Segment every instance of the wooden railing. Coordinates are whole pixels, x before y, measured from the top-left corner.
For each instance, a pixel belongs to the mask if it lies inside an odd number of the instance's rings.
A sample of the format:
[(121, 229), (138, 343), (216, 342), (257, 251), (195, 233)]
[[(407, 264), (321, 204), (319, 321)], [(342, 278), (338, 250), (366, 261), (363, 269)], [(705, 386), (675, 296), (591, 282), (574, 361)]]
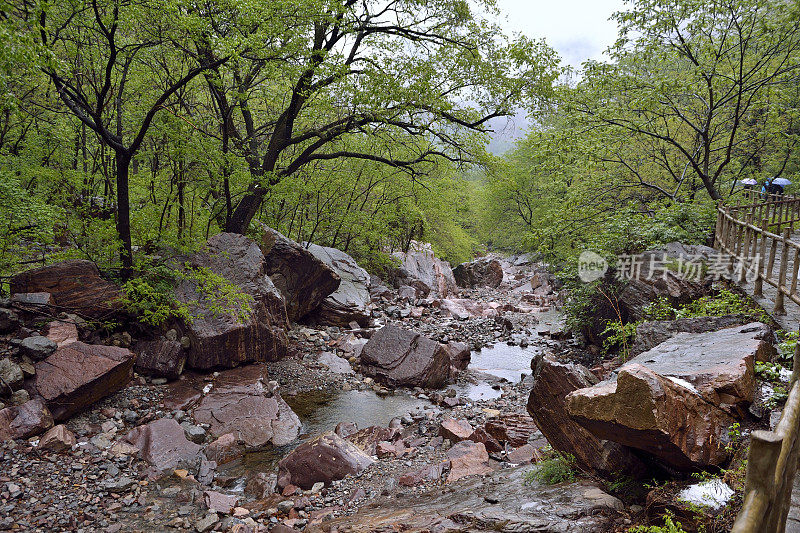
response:
[(732, 529), (732, 533), (784, 533), (791, 501), (792, 490), (800, 453), (800, 439), (798, 439), (798, 428), (800, 422), (800, 345), (795, 349), (790, 393), (779, 422), (773, 431), (752, 431), (747, 467), (744, 501)]
[(754, 296), (763, 296), (763, 284), (767, 283), (777, 289), (773, 312), (777, 314), (785, 314), (784, 304), (786, 296), (800, 306), (800, 294), (798, 290), (798, 268), (800, 264), (800, 243), (791, 239), (796, 224), (800, 224), (800, 197), (747, 193), (747, 203), (734, 206), (718, 206), (714, 248), (732, 257), (732, 268), (739, 281), (744, 282), (749, 272), (755, 276)]
[[(800, 198), (760, 194), (749, 190), (744, 204), (719, 207), (715, 236), (715, 249), (734, 257), (739, 264), (738, 280), (743, 282), (748, 271), (755, 273), (754, 296), (762, 296), (764, 282), (778, 289), (774, 304), (774, 313), (783, 315), (785, 296), (799, 304), (798, 285), (798, 268), (800, 264), (800, 245), (791, 239), (795, 224), (800, 223)], [(800, 453), (800, 440), (797, 435), (800, 417), (800, 342), (794, 352), (793, 370), (789, 395), (778, 424), (773, 431), (752, 431), (748, 458), (744, 502), (732, 529), (732, 533), (784, 533), (791, 501), (791, 495)]]

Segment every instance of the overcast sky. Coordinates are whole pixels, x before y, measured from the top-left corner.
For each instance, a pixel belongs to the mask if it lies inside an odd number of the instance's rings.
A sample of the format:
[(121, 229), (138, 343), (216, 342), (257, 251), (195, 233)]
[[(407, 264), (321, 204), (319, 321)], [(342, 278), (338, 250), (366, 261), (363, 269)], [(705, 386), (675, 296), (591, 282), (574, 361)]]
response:
[(549, 44), (559, 52), (564, 63), (577, 67), (586, 59), (600, 59), (604, 50), (613, 43), (616, 37), (616, 22), (608, 19), (613, 13), (624, 8), (624, 0), (497, 0), (497, 4), (502, 13), (500, 25), (512, 32), (520, 32), (532, 38), (545, 38)]

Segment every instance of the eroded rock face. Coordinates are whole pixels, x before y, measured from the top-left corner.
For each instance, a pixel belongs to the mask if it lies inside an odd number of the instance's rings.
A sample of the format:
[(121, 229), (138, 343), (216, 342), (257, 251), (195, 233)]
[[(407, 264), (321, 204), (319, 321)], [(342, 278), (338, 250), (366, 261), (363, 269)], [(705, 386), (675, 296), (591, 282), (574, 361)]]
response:
[[(400, 507), (394, 494), (359, 509), (355, 514), (323, 522), (312, 522), (306, 530), (310, 533), (327, 533), (334, 530), (351, 533), (371, 533), (378, 531), (430, 532), (435, 531), (483, 531), (589, 533), (606, 531), (612, 528), (618, 512), (624, 508), (623, 503), (589, 482), (531, 487), (524, 482), (526, 473), (536, 467), (525, 466), (506, 469), (483, 478), (467, 477), (452, 483), (451, 490), (444, 492), (439, 489), (404, 497)], [(488, 506), (486, 500), (498, 502)]]
[(373, 463), (373, 459), (356, 446), (332, 432), (321, 435), (302, 444), (279, 462), (279, 473), (278, 486), (282, 488), (291, 484), (309, 490), (316, 482), (323, 482), (327, 487), (332, 481), (342, 479), (348, 475), (354, 475), (361, 472)]
[(502, 284), (504, 277), (504, 271), (501, 263), (497, 259), (489, 258), (480, 258), (456, 266), (452, 271), (455, 280), (458, 286), (464, 288), (487, 287), (497, 288)]
[(335, 271), (304, 247), (273, 229), (262, 224), (263, 235), (259, 243), (265, 258), (266, 273), (270, 276), (275, 286), (284, 295), (288, 317), (292, 321), (296, 321), (314, 310), (332, 293), (338, 289), (340, 282), (339, 276)]
[(748, 323), (749, 319), (743, 315), (729, 315), (721, 317), (709, 317), (683, 318), (672, 320), (647, 321), (637, 326), (634, 342), (630, 350), (631, 355), (635, 356), (649, 350), (671, 338), (675, 333), (701, 333), (714, 331)]
[(489, 435), (501, 442), (507, 443), (513, 447), (521, 446), (526, 444), (537, 429), (535, 422), (531, 417), (524, 414), (505, 414), (498, 417), (487, 420), (485, 424), (485, 429)]
[(731, 413), (743, 413), (753, 400), (755, 386), (754, 361), (767, 361), (772, 359), (775, 349), (771, 341), (771, 331), (765, 324), (752, 323), (741, 326), (703, 333), (677, 333), (668, 340), (630, 360), (628, 364), (641, 364), (662, 376), (669, 376), (689, 382), (706, 401)]
[(350, 322), (355, 321), (364, 327), (369, 322), (370, 314), (369, 306), (371, 299), (369, 291), (370, 277), (368, 273), (356, 263), (352, 257), (338, 249), (309, 244), (308, 251), (330, 268), (340, 277), (340, 283), (336, 291), (327, 296), (310, 316), (315, 321), (321, 324), (342, 327), (348, 326)]
[(397, 252), (392, 255), (400, 260), (401, 264), (396, 273), (395, 287), (406, 285), (417, 288), (419, 294), (423, 297), (430, 295), (442, 298), (458, 294), (458, 288), (449, 263), (436, 257), (430, 244), (413, 241), (407, 253)]
[(162, 418), (133, 429), (124, 438), (138, 449), (140, 458), (146, 461), (158, 472), (164, 473), (179, 467), (194, 464), (202, 447), (190, 441), (186, 438), (184, 430), (174, 419)]
[(596, 380), (589, 370), (579, 365), (560, 363), (549, 357), (542, 357), (536, 366), (534, 385), (529, 398), (527, 409), (539, 429), (544, 435), (552, 447), (559, 452), (573, 455), (580, 467), (603, 476), (617, 475), (621, 473), (634, 477), (641, 475), (645, 470), (644, 465), (634, 456), (632, 452), (616, 442), (602, 440), (571, 419), (566, 408), (566, 396), (577, 389), (587, 390)]
[(170, 379), (176, 379), (183, 372), (187, 356), (186, 351), (179, 341), (161, 338), (148, 341), (141, 341), (134, 346), (134, 351), (137, 355), (135, 365), (138, 371), (147, 375), (163, 377)]
[(285, 329), (289, 326), (283, 297), (266, 273), (264, 256), (257, 244), (245, 236), (231, 233), (221, 233), (210, 238), (205, 249), (193, 255), (188, 262), (190, 269), (206, 269), (226, 279), (248, 296), (250, 300), (246, 307), (241, 301), (223, 305), (224, 309), (220, 309), (219, 299), (200, 290), (197, 281), (190, 279), (183, 280), (175, 291), (176, 298), (187, 306), (193, 319), (183, 325), (192, 344), (186, 361), (190, 367), (204, 369), (215, 367), (234, 367), (244, 362), (278, 360), (286, 354), (288, 343)]
[(226, 434), (233, 434), (239, 443), (250, 449), (262, 447), (269, 443), (275, 446), (283, 446), (295, 440), (300, 430), (300, 420), (278, 393), (267, 386), (263, 373), (263, 367), (251, 366), (224, 372), (214, 381), (211, 390), (204, 395), (192, 412), (195, 422), (209, 424), (209, 431), (215, 437), (220, 437)]
[(58, 306), (84, 316), (95, 318), (103, 318), (120, 311), (122, 307), (119, 301), (122, 293), (116, 285), (102, 278), (96, 264), (85, 260), (70, 260), (22, 272), (12, 277), (10, 281), (11, 293), (50, 293)]
[(134, 356), (130, 350), (124, 348), (99, 345), (91, 345), (78, 341), (58, 348), (53, 354), (35, 365), (36, 372), (31, 388), (44, 399), (56, 420), (64, 420), (88, 406), (124, 387), (131, 378)]
[(445, 347), (434, 341), (413, 332), (402, 329), (392, 325), (387, 325), (374, 333), (361, 352), (362, 373), (384, 383), (394, 386), (401, 386), (431, 388), (438, 388), (445, 384), (450, 377), (450, 356)]
[(637, 363), (629, 363), (620, 369), (616, 381), (608, 381), (572, 392), (566, 398), (567, 409), (571, 417), (599, 438), (612, 439), (616, 442), (648, 453), (675, 469), (688, 470), (722, 464), (729, 456), (725, 448), (728, 438), (727, 432), (734, 420), (730, 415), (706, 401), (689, 383), (666, 378)]
[(31, 437), (41, 433), (53, 426), (53, 418), (44, 402), (37, 398), (25, 402), (21, 405), (8, 407), (0, 410), (0, 440), (23, 439)]

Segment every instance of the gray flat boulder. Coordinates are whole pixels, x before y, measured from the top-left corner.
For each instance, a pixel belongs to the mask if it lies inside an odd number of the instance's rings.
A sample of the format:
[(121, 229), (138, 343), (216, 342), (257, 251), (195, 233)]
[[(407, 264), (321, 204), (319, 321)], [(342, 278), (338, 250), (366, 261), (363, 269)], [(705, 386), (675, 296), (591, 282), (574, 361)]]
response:
[(312, 320), (320, 324), (343, 327), (348, 327), (351, 322), (356, 321), (363, 327), (368, 324), (370, 317), (370, 310), (369, 305), (371, 301), (369, 290), (370, 276), (364, 269), (359, 266), (353, 258), (341, 250), (308, 243), (308, 249), (314, 256), (333, 270), (341, 280), (338, 289), (325, 298), (313, 313), (309, 315)]
[(451, 378), (451, 357), (447, 349), (442, 345), (417, 333), (391, 325), (387, 325), (373, 333), (361, 352), (361, 370), (364, 375), (373, 377), (377, 381), (393, 386), (439, 388)]

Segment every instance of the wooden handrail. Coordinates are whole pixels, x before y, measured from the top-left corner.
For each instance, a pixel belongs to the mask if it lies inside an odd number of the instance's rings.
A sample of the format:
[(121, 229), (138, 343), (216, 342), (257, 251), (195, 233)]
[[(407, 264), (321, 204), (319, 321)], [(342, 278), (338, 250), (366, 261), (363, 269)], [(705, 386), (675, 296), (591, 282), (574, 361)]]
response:
[[(785, 296), (800, 305), (798, 290), (798, 268), (800, 260), (800, 243), (791, 240), (795, 222), (800, 222), (800, 198), (767, 195), (764, 202), (764, 195), (750, 193), (752, 203), (735, 206), (718, 206), (714, 245), (719, 252), (731, 255), (740, 265), (739, 280), (744, 281), (744, 267), (752, 268), (756, 274), (754, 294), (760, 296), (764, 282), (778, 289), (773, 313), (785, 313), (783, 308)], [(748, 458), (744, 502), (731, 531), (735, 533), (783, 533), (791, 502), (791, 494), (800, 452), (800, 343), (795, 348), (790, 392), (779, 422), (773, 431), (752, 431)], [(774, 226), (778, 232), (768, 231)], [(775, 267), (779, 257), (777, 273)]]

